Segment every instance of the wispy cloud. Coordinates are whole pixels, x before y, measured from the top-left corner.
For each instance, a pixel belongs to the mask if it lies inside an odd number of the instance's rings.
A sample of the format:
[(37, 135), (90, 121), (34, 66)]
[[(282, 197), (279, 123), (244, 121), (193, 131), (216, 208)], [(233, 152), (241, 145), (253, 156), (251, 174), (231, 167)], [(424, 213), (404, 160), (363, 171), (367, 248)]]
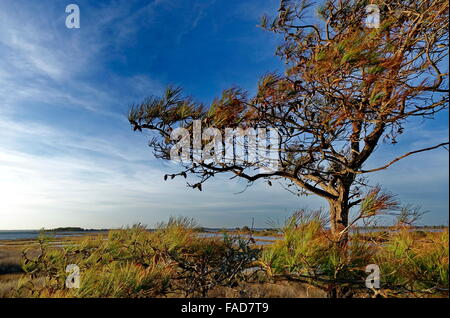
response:
[[(263, 226), (268, 218), (282, 218), (294, 209), (305, 206), (316, 208), (327, 203), (317, 198), (299, 199), (276, 185), (270, 188), (259, 182), (242, 194), (235, 195), (245, 188), (245, 183), (227, 180), (226, 176), (206, 185), (203, 192), (188, 190), (183, 180), (163, 182), (164, 173), (176, 170), (173, 166), (154, 161), (144, 136), (133, 133), (126, 121), (127, 106), (149, 95), (160, 93), (167, 82), (176, 83), (178, 78), (167, 77), (163, 71), (156, 76), (147, 67), (154, 57), (167, 54), (167, 43), (178, 45), (180, 62), (187, 53), (181, 45), (208, 19), (208, 27), (220, 22), (227, 26), (237, 21), (252, 22), (263, 12), (272, 11), (275, 1), (266, 1), (261, 8), (260, 1), (252, 1), (237, 5), (235, 10), (223, 12), (221, 19), (211, 19), (209, 10), (220, 2), (191, 2), (160, 0), (146, 2), (118, 0), (102, 2), (81, 1), (82, 27), (78, 31), (64, 28), (66, 2), (62, 1), (45, 1), (1, 0), (0, 8), (0, 229), (69, 226), (102, 227), (120, 226), (138, 221), (153, 224), (175, 214), (195, 217), (206, 226), (227, 226), (247, 224), (255, 216), (258, 226)], [(414, 198), (422, 188), (449, 187), (445, 174), (448, 157), (438, 152), (418, 159), (412, 158), (395, 166), (405, 177), (396, 178), (397, 173), (383, 173), (374, 178), (374, 182), (380, 181), (390, 190), (402, 192), (404, 201)], [(429, 127), (417, 127), (415, 136), (406, 142), (408, 146), (391, 152), (391, 148), (385, 146), (372, 163), (376, 164), (402, 151), (437, 139), (449, 129), (431, 133)], [(274, 53), (263, 51), (263, 37), (249, 39), (233, 33), (228, 39), (236, 46), (246, 42), (241, 48), (255, 60), (263, 60)], [(142, 46), (159, 39), (146, 52), (146, 59), (135, 68), (133, 51), (138, 44)], [(444, 220), (442, 209), (449, 204), (442, 197), (442, 189), (436, 189), (442, 198), (435, 200), (435, 210), (441, 213), (437, 220)], [(231, 78), (252, 78), (261, 69), (245, 72), (236, 67)], [(217, 80), (229, 84), (222, 74), (231, 71), (225, 64), (213, 72)], [(207, 82), (199, 75), (194, 86), (203, 88)], [(432, 199), (423, 199), (427, 205), (433, 206)], [(421, 186), (413, 186), (418, 178)], [(424, 164), (424, 159), (434, 164)]]

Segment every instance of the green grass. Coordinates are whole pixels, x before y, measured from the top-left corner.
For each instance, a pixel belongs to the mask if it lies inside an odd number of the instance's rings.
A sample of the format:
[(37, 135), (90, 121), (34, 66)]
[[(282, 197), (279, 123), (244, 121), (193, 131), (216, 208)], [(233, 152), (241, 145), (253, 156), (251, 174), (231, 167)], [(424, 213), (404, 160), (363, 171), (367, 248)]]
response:
[[(215, 238), (202, 238), (198, 235), (199, 227), (189, 218), (172, 218), (151, 231), (139, 224), (130, 228), (109, 231), (108, 234), (67, 240), (69, 244), (62, 248), (53, 246), (51, 237), (42, 236), (33, 245), (28, 241), (22, 257), (15, 241), (0, 250), (0, 297), (206, 297), (210, 296), (219, 297), (279, 297), (285, 295), (296, 297), (293, 293), (297, 291), (306, 297), (310, 295), (331, 296), (337, 291), (340, 296), (371, 297), (375, 291), (366, 288), (364, 283), (367, 276), (365, 269), (368, 264), (380, 265), (382, 289), (376, 294), (388, 297), (448, 297), (448, 229), (440, 232), (413, 231), (407, 228), (377, 232), (351, 235), (349, 243), (344, 249), (334, 243), (321, 213), (298, 212), (291, 217), (281, 229), (277, 229), (281, 234), (273, 244), (258, 247), (249, 240), (227, 235)], [(81, 272), (80, 289), (68, 289), (65, 285), (68, 274), (65, 268), (70, 264), (77, 264)]]
[[(160, 224), (156, 231), (148, 231), (143, 225), (137, 225), (127, 229), (110, 231), (106, 240), (101, 238), (82, 241), (78, 244), (62, 248), (52, 248), (48, 238), (40, 237), (38, 249), (34, 248), (34, 256), (28, 256), (30, 251), (25, 251), (22, 266), (26, 274), (20, 282), (14, 294), (21, 297), (167, 297), (180, 296), (189, 297), (206, 296), (211, 289), (217, 286), (230, 286), (243, 279), (245, 271), (259, 255), (260, 250), (250, 246), (249, 242), (236, 239), (200, 238), (197, 234), (197, 226), (192, 220), (180, 218), (171, 218), (168, 223)], [(68, 264), (76, 264), (81, 271), (80, 289), (65, 289), (65, 283), (68, 276), (65, 269)], [(44, 279), (43, 288), (37, 288), (31, 283), (34, 278)]]
[[(434, 233), (421, 233), (409, 231), (405, 227), (391, 236), (387, 243), (377, 256), (376, 261), (381, 265), (381, 269), (384, 274), (384, 283), (391, 287), (401, 286), (401, 288), (414, 294), (428, 294), (432, 295), (447, 290), (448, 295), (449, 277), (449, 260), (448, 229), (442, 232)], [(395, 289), (391, 292), (395, 293)]]

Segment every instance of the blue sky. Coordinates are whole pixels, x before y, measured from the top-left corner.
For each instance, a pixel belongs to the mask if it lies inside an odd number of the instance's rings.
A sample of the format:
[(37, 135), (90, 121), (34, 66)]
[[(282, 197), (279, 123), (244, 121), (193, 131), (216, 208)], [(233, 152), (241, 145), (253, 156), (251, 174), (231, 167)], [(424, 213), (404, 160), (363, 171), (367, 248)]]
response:
[[(65, 25), (67, 1), (0, 0), (0, 229), (28, 229), (45, 227), (74, 226), (93, 228), (118, 227), (139, 222), (151, 225), (177, 215), (195, 217), (203, 226), (220, 227), (250, 225), (253, 217), (257, 226), (265, 226), (268, 220), (282, 220), (297, 208), (326, 206), (326, 202), (314, 197), (295, 197), (278, 186), (267, 188), (259, 182), (240, 195), (246, 184), (222, 177), (206, 185), (203, 192), (187, 188), (182, 180), (163, 182), (163, 174), (176, 170), (168, 164), (154, 160), (145, 136), (132, 132), (126, 118), (128, 107), (148, 96), (161, 93), (166, 85), (175, 84), (184, 87), (186, 93), (207, 104), (224, 89), (236, 84), (253, 92), (259, 77), (269, 71), (282, 70), (283, 65), (273, 53), (278, 42), (276, 37), (256, 27), (262, 14), (276, 12), (278, 0), (230, 0), (76, 1), (81, 11), (81, 29), (67, 29)], [(437, 150), (406, 159), (390, 169), (370, 176), (373, 183), (381, 183), (404, 203), (420, 204), (428, 213), (421, 223), (448, 224), (448, 151)], [(370, 164), (375, 165), (403, 152), (448, 140), (448, 114), (444, 113), (432, 122), (413, 122), (398, 146), (382, 145)]]

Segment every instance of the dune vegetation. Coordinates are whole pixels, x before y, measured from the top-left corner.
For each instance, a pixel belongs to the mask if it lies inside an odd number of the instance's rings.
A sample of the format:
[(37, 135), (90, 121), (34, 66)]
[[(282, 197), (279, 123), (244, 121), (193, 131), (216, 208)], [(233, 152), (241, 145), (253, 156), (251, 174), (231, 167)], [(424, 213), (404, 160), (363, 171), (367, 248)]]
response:
[[(207, 238), (199, 236), (197, 223), (187, 218), (171, 218), (169, 222), (159, 225), (156, 230), (150, 230), (139, 224), (129, 228), (109, 231), (107, 235), (98, 235), (60, 246), (51, 245), (52, 239), (44, 234), (39, 238), (37, 245), (30, 245), (21, 252), (20, 262), (23, 274), (16, 273), (13, 280), (0, 280), (1, 297), (132, 297), (375, 297), (448, 297), (448, 228), (441, 232), (429, 232), (413, 231), (406, 226), (393, 227), (389, 232), (353, 233), (347, 247), (338, 246), (330, 239), (331, 235), (324, 217), (320, 212), (310, 213), (299, 211), (290, 217), (279, 231), (283, 233), (271, 244), (257, 246), (249, 236), (236, 236), (223, 233), (216, 237)], [(380, 269), (381, 289), (367, 288), (365, 282), (368, 274), (365, 269), (368, 264), (377, 264)], [(80, 288), (67, 288), (67, 282), (70, 272), (65, 271), (69, 264), (77, 265), (80, 272)]]

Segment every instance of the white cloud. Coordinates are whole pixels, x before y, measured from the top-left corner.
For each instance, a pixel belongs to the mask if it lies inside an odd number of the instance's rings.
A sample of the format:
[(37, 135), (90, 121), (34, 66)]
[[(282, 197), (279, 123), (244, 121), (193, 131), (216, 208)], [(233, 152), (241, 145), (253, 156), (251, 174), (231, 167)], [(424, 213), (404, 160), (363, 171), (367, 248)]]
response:
[[(196, 217), (206, 226), (239, 225), (255, 216), (260, 227), (270, 217), (275, 218), (305, 205), (315, 208), (326, 203), (317, 198), (305, 199), (294, 197), (277, 186), (270, 188), (259, 182), (239, 196), (234, 194), (244, 189), (245, 184), (223, 178), (205, 185), (203, 192), (188, 189), (182, 179), (164, 183), (162, 177), (168, 168), (153, 162), (151, 153), (143, 137), (131, 132), (125, 117), (126, 105), (152, 93), (160, 92), (164, 85), (145, 74), (135, 74), (125, 77), (108, 72), (103, 65), (109, 57), (108, 52), (134, 36), (138, 31), (139, 21), (149, 19), (159, 6), (170, 8), (173, 4), (166, 0), (153, 1), (139, 11), (131, 13), (132, 1), (115, 1), (114, 5), (91, 8), (90, 15), (98, 18), (95, 25), (90, 25), (82, 18), (81, 32), (69, 32), (64, 27), (64, 9), (33, 3), (26, 11), (18, 2), (2, 0), (0, 6), (0, 228), (30, 228), (68, 226), (103, 227), (120, 226), (138, 221), (153, 224), (172, 215), (182, 214)], [(411, 186), (416, 178), (426, 187), (436, 183), (448, 187), (448, 170), (444, 169), (448, 162), (448, 157), (435, 153), (426, 157), (434, 165), (425, 165), (417, 158), (398, 165), (406, 177), (398, 178), (389, 173), (382, 174), (382, 183), (397, 189), (410, 187), (410, 191), (418, 191)], [(427, 135), (427, 129), (417, 133), (417, 145), (436, 137)], [(201, 6), (197, 18), (190, 22), (193, 29), (202, 16)], [(251, 13), (252, 18), (259, 9), (255, 7), (244, 9)], [(49, 109), (53, 109), (69, 118), (56, 117)], [(110, 29), (110, 24), (118, 24), (119, 28)], [(100, 81), (91, 79), (101, 73)]]

